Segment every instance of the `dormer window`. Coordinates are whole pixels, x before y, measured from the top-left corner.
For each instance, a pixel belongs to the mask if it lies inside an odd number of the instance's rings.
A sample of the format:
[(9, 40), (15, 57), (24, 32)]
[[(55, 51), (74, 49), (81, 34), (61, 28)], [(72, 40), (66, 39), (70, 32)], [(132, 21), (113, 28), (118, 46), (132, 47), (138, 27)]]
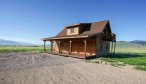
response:
[(70, 28), (70, 33), (74, 33), (74, 28)]
[(77, 26), (78, 27), (72, 26), (74, 27), (68, 27), (66, 33), (67, 31), (67, 35), (75, 35), (79, 34), (79, 27)]

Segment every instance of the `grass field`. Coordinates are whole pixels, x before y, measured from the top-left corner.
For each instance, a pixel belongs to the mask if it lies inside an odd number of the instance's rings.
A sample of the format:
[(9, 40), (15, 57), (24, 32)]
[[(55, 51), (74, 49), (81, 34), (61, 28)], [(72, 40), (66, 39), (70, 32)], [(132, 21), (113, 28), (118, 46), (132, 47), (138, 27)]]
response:
[[(107, 62), (110, 62), (117, 66), (123, 66), (127, 64), (132, 65), (134, 65), (136, 69), (143, 70), (145, 70), (146, 72), (146, 48), (144, 47), (134, 48), (130, 48), (126, 47), (128, 48), (124, 47), (126, 48), (117, 47), (116, 50), (116, 54), (114, 55), (112, 55), (104, 56), (93, 60), (91, 61), (95, 62), (100, 59)], [(120, 63), (121, 61), (122, 63), (121, 65), (117, 63)]]
[[(115, 55), (111, 55), (105, 56), (91, 60), (93, 62), (95, 62), (99, 60), (99, 59), (105, 61), (113, 63), (117, 65), (121, 65), (122, 64), (117, 64), (120, 62), (124, 63), (122, 66), (126, 64), (134, 65), (136, 69), (143, 70), (145, 70), (146, 72), (146, 47), (144, 46), (138, 46), (134, 47), (132, 44), (132, 46), (128, 46), (128, 44), (127, 47), (125, 46), (126, 44), (118, 44), (116, 49), (116, 53)], [(44, 52), (43, 50), (43, 46), (0, 46), (0, 53), (4, 53), (19, 52), (38, 52), (36, 53)], [(49, 51), (49, 47), (47, 47), (48, 52)], [(122, 45), (123, 45), (124, 46), (120, 46)]]
[[(37, 52), (38, 53), (43, 52), (43, 46), (0, 46), (0, 53), (7, 53), (16, 52), (14, 53), (19, 52)], [(49, 50), (49, 47), (46, 48)]]

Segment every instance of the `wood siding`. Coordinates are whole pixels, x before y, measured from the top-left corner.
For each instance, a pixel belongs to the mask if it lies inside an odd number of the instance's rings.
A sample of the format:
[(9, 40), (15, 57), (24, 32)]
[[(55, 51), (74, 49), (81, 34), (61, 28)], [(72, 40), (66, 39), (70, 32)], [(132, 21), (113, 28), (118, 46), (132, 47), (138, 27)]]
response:
[(59, 42), (58, 41), (54, 41), (54, 43), (53, 47), (54, 45), (53, 50), (58, 51), (59, 51)]
[(110, 52), (110, 42), (108, 41), (104, 41), (101, 39), (101, 35), (97, 35), (96, 40), (96, 55), (97, 57), (105, 55), (108, 55)]
[[(93, 38), (83, 39), (68, 39), (64, 40), (66, 39), (62, 40), (64, 41), (64, 45), (62, 46), (60, 46), (60, 49), (62, 53), (69, 53), (70, 49), (70, 41), (72, 41), (71, 44), (72, 48), (71, 46), (71, 53), (80, 54), (85, 54), (84, 50), (85, 48), (84, 41), (87, 40), (87, 44), (86, 48), (87, 46), (86, 53), (88, 55), (96, 55), (97, 57), (109, 54), (110, 50), (110, 42), (108, 41), (103, 41), (100, 37), (100, 35), (97, 35), (97, 36)], [(58, 42), (57, 41), (53, 43), (55, 43), (55, 49), (53, 50), (58, 51), (59, 51), (59, 46)]]
[(70, 28), (67, 28), (67, 35), (74, 35), (79, 34), (79, 27), (71, 27), (74, 28), (74, 32), (72, 33), (70, 32)]

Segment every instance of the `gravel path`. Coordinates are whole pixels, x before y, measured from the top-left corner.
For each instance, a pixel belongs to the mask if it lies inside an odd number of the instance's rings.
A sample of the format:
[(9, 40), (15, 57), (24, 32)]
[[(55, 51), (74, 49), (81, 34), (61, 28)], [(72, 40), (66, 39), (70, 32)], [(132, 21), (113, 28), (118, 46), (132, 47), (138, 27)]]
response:
[(97, 64), (93, 63), (88, 63), (81, 59), (79, 59), (68, 57), (64, 57), (53, 55), (48, 54), (26, 53), (10, 53), (8, 54), (0, 54), (0, 84), (146, 84), (146, 72), (142, 71), (135, 70), (128, 66), (123, 68), (119, 68), (108, 65)]

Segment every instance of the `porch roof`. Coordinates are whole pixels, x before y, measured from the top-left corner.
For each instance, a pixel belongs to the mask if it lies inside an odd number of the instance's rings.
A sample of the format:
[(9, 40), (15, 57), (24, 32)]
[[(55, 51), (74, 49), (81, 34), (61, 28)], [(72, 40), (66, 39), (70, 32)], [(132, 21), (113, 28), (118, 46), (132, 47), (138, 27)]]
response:
[(87, 38), (97, 35), (97, 33), (91, 33), (93, 34), (85, 33), (87, 34), (74, 35), (62, 36), (58, 36), (46, 38), (40, 39), (44, 41), (56, 40), (63, 39), (67, 39), (80, 38)]

